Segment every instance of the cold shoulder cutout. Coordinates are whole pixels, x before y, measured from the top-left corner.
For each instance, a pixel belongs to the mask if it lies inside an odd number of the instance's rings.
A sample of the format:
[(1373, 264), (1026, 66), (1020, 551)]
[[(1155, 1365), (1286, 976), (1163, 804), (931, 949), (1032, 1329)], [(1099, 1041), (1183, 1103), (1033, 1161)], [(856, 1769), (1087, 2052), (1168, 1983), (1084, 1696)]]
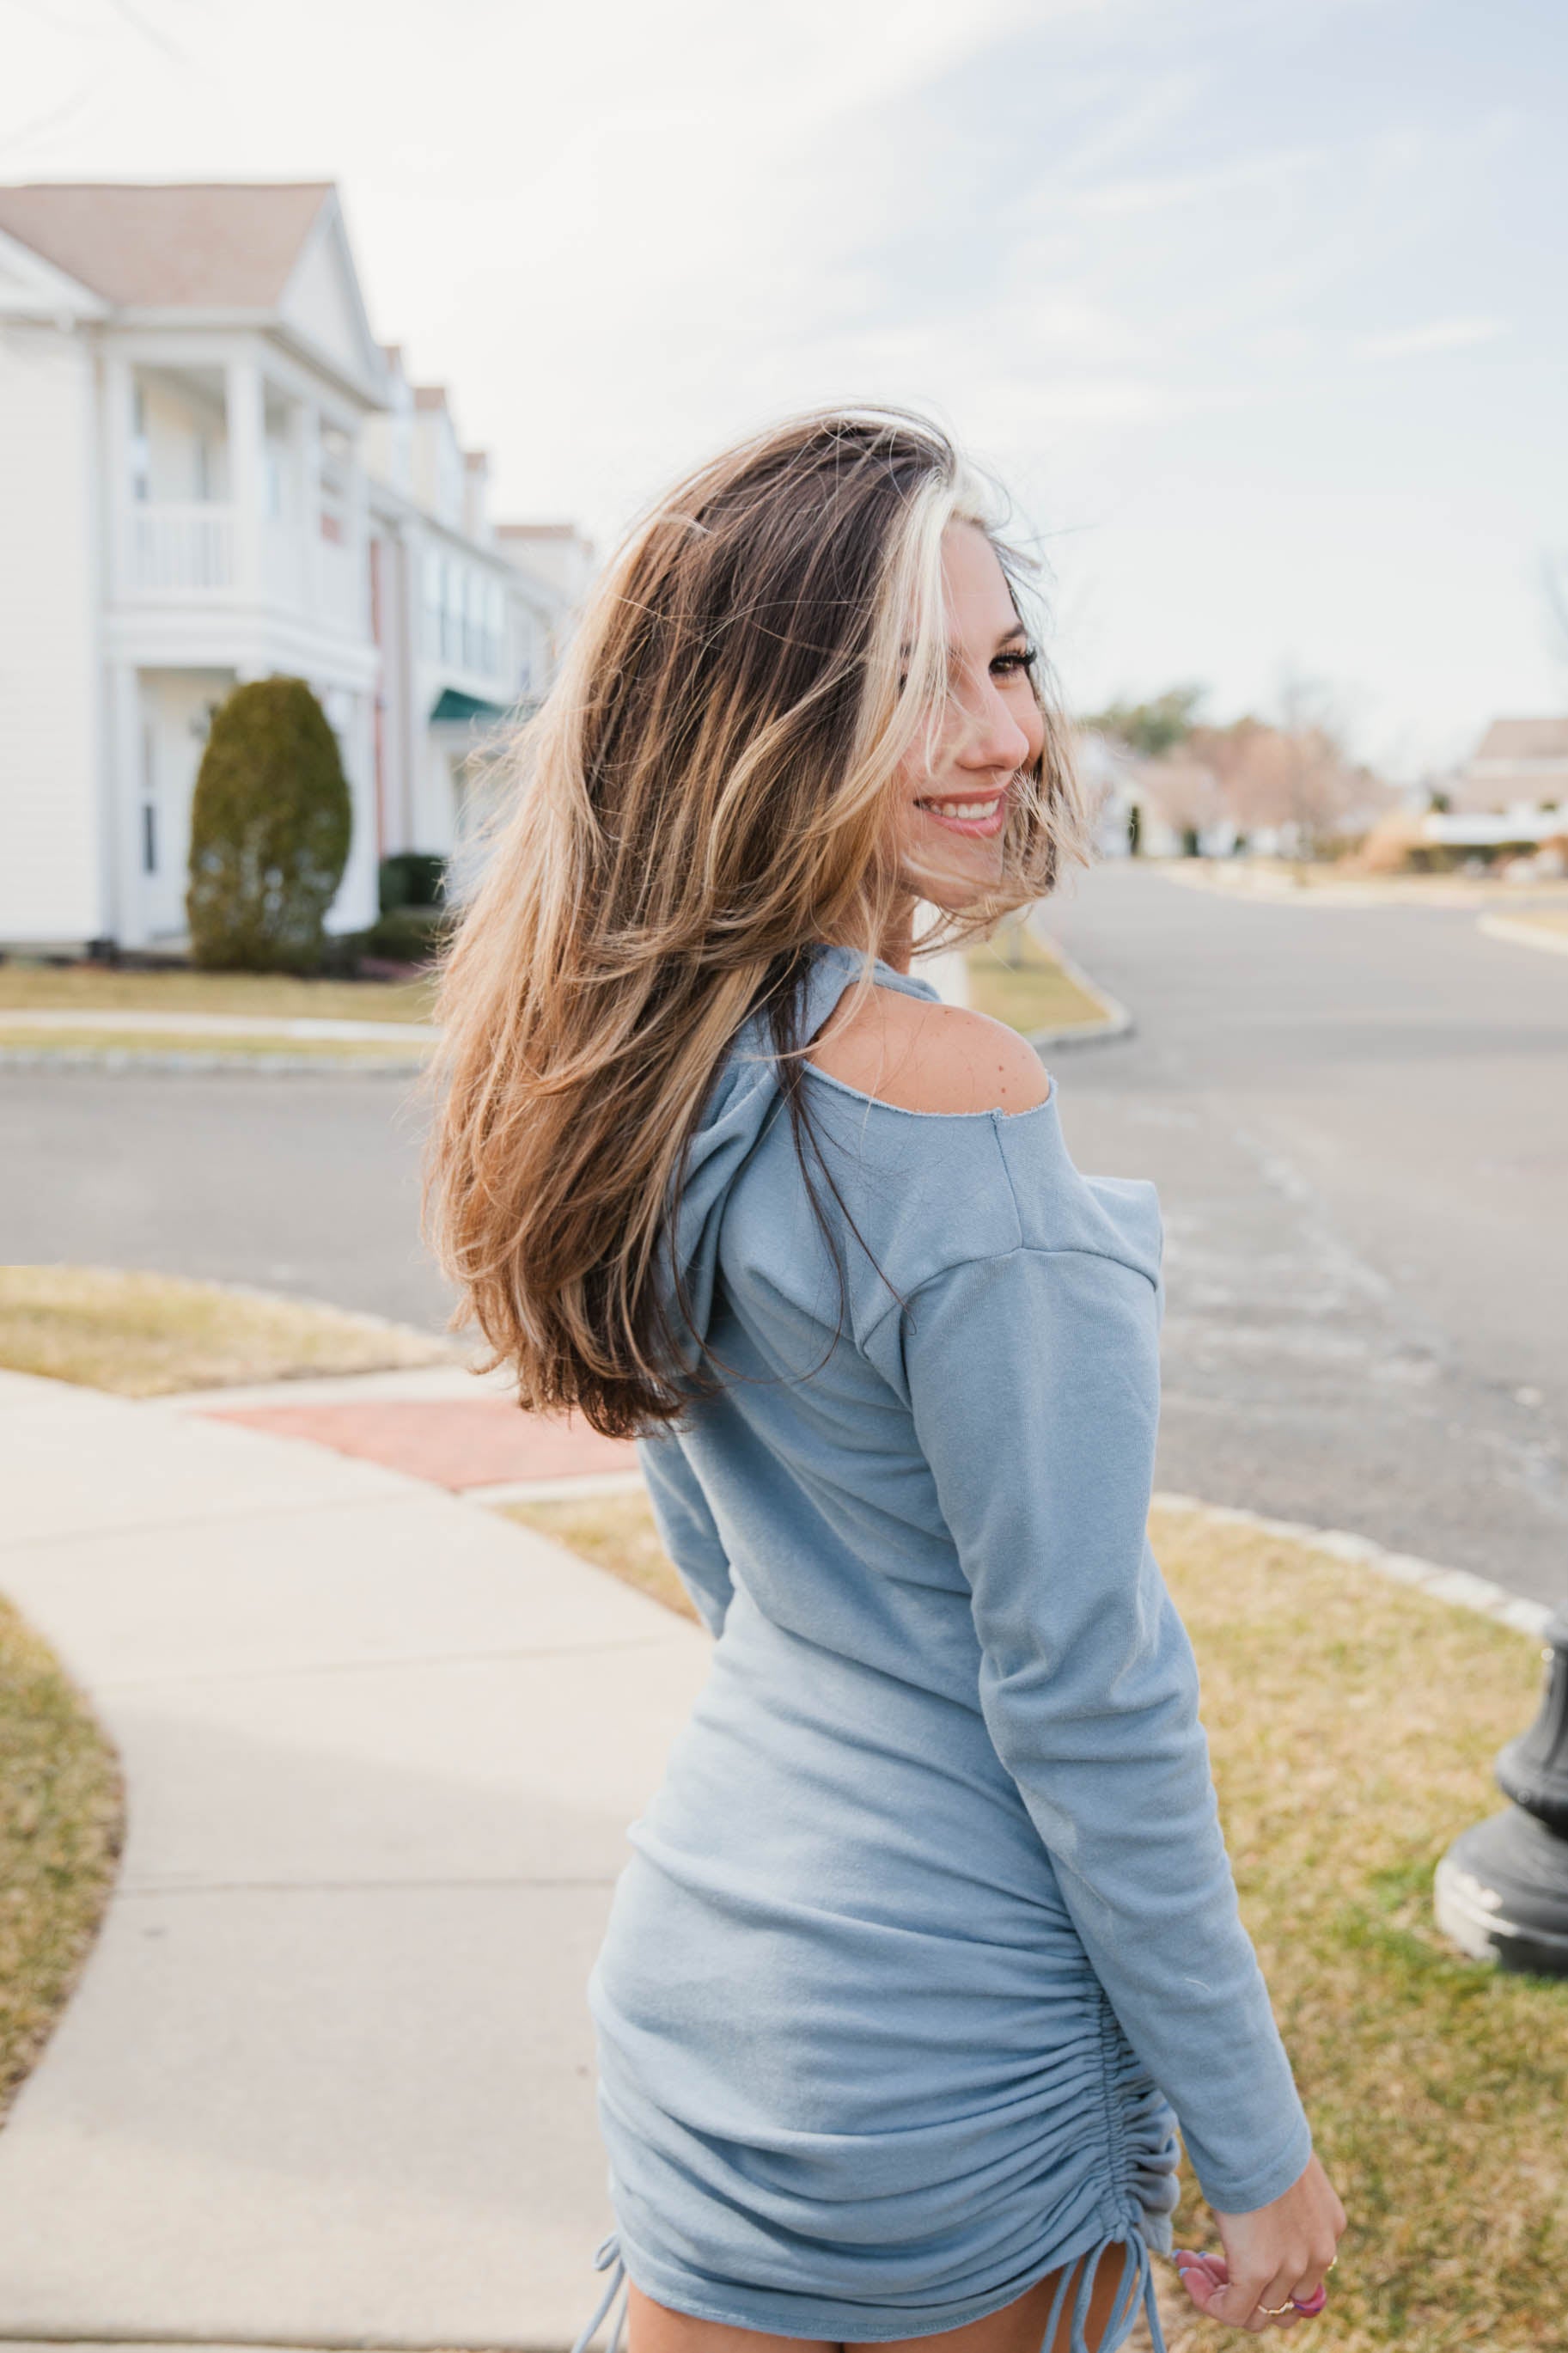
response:
[(809, 1046), (812, 1070), (891, 1108), (933, 1116), (961, 1116), (996, 1111), (1013, 1115), (1039, 1106), (1049, 1093), (1049, 1080), (1037, 1052), (1016, 1030), (982, 1013), (889, 989), (879, 982), (849, 1013), (842, 998)]

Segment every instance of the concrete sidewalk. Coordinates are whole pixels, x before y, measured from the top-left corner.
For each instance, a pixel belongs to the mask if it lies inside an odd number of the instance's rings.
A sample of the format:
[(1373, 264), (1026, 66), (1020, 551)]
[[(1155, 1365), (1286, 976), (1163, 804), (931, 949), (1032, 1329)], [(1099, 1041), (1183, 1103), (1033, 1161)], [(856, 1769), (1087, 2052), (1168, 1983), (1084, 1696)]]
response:
[(129, 1787), (129, 1840), (119, 1884), (80, 1985), (0, 2136), (0, 2340), (561, 2348), (597, 2300), (592, 2248), (608, 2222), (583, 1989), (626, 1840), (707, 1668), (704, 1635), (516, 1525), (379, 1466), (294, 1440), (7, 1374), (0, 1377), (0, 1450), (7, 1504), (0, 1587), (57, 1646), (120, 1747)]

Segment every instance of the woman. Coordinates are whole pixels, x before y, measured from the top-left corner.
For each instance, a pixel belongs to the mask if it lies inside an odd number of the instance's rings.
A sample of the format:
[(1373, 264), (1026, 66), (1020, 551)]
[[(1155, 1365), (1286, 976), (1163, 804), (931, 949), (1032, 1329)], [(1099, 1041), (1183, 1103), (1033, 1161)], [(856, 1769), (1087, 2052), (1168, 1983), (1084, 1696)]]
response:
[(1054, 1088), (1025, 1041), (910, 976), (917, 904), (963, 939), (1043, 895), (1085, 845), (1085, 819), (1007, 555), (949, 442), (915, 417), (861, 412), (804, 417), (726, 454), (678, 487), (634, 533), (593, 599), (560, 681), (524, 740), (525, 785), (455, 945), (444, 988), (445, 1105), (433, 1170), (437, 1231), (466, 1302), (531, 1409), (574, 1408), (603, 1431), (636, 1435), (662, 1535), (716, 1644), (709, 1680), (633, 1841), (591, 1984), (616, 2231), (598, 2258), (627, 2281), (631, 2353), (741, 2353), (942, 2337), (949, 2353), (1110, 2352), (1144, 2306), (1159, 2345), (1150, 2253), (1170, 2251), (1178, 2121), (1226, 2249), (1182, 2265), (1194, 2304), (1254, 2334), (1317, 2308), (1344, 2215), (1318, 2162), (1236, 1899), (1215, 1805), (1192, 1654), (1145, 1538), (1157, 1409), (1159, 1212), (1147, 1184), (1080, 1177), (1062, 1144)]

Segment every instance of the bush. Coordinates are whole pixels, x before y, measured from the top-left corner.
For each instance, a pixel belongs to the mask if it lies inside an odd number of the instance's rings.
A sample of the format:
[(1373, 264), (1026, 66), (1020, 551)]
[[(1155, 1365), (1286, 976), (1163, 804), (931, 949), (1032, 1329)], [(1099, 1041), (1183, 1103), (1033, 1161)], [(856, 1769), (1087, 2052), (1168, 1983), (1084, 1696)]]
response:
[(383, 914), (375, 925), (357, 937), (355, 944), (358, 952), (395, 963), (420, 964), (432, 961), (445, 944), (448, 917), (438, 908), (405, 904)]
[(324, 919), (342, 877), (352, 834), (352, 806), (336, 737), (315, 695), (301, 679), (277, 676), (238, 686), (216, 713), (200, 767), (193, 805), (187, 915), (194, 963), (210, 968), (313, 971), (322, 961)]
[(447, 860), (436, 853), (407, 851), (383, 858), (378, 873), (379, 909), (384, 917), (405, 908), (433, 909), (444, 905)]

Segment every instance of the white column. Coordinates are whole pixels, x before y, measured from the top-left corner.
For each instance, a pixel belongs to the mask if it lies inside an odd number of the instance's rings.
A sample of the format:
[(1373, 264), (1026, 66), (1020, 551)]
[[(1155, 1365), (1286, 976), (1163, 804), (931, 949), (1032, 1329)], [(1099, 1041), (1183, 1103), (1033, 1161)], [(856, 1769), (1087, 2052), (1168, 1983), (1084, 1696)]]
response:
[(319, 613), (323, 600), (321, 579), (321, 444), (320, 411), (310, 403), (301, 401), (296, 412), (296, 441), (298, 459), (301, 559), (301, 599), (308, 612)]
[(134, 378), (131, 364), (124, 357), (111, 352), (104, 362), (106, 498), (105, 511), (108, 594), (112, 600), (132, 585), (130, 542), (133, 523), (132, 456), (133, 423)]
[(262, 586), (262, 532), (264, 517), (264, 398), (261, 371), (255, 360), (232, 360), (226, 366), (226, 397), (228, 457), (229, 498), (234, 516), (235, 585), (252, 602), (259, 598)]
[(372, 633), (370, 603), (367, 481), (356, 448), (349, 459), (345, 495), (345, 539), (354, 592), (354, 615), (356, 634), (368, 639)]
[(111, 847), (109, 863), (112, 892), (105, 914), (107, 934), (123, 946), (143, 946), (148, 936), (145, 881), (142, 861), (142, 718), (138, 672), (132, 664), (116, 662), (109, 666), (105, 754)]
[[(918, 976), (928, 980), (946, 1003), (966, 1008), (970, 1003), (969, 977), (964, 951), (959, 947), (948, 947), (921, 958), (914, 968)], [(914, 927), (917, 934), (930, 923), (936, 911), (922, 902), (915, 910)]]

